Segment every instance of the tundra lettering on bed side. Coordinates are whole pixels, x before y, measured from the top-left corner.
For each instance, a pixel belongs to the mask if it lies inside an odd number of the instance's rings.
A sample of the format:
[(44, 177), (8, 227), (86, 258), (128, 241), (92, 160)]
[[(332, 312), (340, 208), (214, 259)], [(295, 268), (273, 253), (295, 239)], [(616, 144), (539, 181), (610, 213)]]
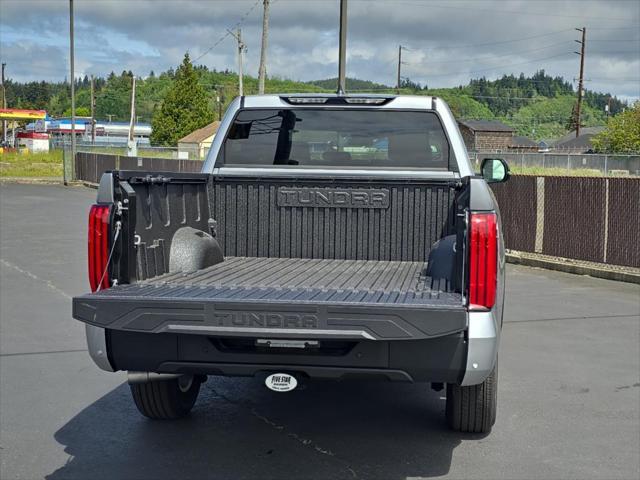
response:
[(214, 312), (214, 319), (220, 326), (243, 327), (255, 327), (282, 328), (318, 328), (318, 319), (316, 315), (306, 313), (302, 314), (293, 312), (242, 312), (235, 311), (231, 312)]
[(298, 187), (280, 187), (278, 190), (277, 205), (281, 207), (333, 207), (356, 208), (389, 208), (389, 191), (385, 189), (344, 189), (322, 188)]

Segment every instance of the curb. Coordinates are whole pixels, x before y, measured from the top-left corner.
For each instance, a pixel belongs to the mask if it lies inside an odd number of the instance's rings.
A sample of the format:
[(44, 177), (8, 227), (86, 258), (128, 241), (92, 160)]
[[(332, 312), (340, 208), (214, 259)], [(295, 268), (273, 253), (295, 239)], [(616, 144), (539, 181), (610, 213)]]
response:
[(25, 184), (57, 185), (59, 184), (63, 184), (63, 180), (62, 177), (0, 177), (0, 183)]
[(586, 263), (575, 263), (575, 260), (531, 254), (520, 252), (511, 251), (506, 254), (506, 261), (509, 263), (558, 271), (580, 275), (586, 275), (598, 278), (629, 283), (640, 284), (640, 269), (622, 267), (612, 268), (606, 265)]

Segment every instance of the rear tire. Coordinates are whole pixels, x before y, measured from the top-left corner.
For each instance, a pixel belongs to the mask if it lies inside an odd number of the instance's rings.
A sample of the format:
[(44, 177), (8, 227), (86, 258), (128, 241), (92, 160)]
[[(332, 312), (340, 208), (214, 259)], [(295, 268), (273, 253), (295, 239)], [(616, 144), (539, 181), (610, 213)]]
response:
[(449, 427), (456, 431), (470, 433), (489, 433), (495, 422), (497, 407), (497, 364), (485, 381), (481, 384), (469, 386), (461, 386), (447, 383), (446, 406), (446, 416)]
[(200, 376), (186, 376), (181, 378), (159, 381), (153, 381), (144, 383), (130, 384), (131, 392), (136, 406), (141, 414), (151, 419), (159, 419), (164, 420), (181, 418), (189, 414), (194, 405), (200, 390), (201, 380)]

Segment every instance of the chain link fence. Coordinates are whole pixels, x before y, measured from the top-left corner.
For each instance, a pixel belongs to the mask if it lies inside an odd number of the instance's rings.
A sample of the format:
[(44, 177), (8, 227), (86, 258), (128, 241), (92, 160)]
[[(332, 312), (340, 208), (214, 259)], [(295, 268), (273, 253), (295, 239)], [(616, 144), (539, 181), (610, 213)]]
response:
[[(555, 169), (560, 175), (573, 170), (586, 175), (623, 176), (640, 176), (640, 154), (636, 155), (583, 154), (569, 153), (549, 153), (521, 152), (517, 153), (494, 151), (484, 151), (480, 152), (469, 152), (470, 158), (477, 170), (479, 170), (482, 159), (489, 157), (495, 157), (503, 159), (508, 163), (510, 167), (518, 173), (539, 173), (553, 174)], [(531, 172), (526, 170), (534, 170)]]

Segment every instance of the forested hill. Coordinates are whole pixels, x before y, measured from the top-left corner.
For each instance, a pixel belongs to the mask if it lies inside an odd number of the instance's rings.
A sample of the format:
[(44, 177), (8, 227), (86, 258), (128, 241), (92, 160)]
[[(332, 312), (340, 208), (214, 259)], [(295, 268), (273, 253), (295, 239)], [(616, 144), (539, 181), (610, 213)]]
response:
[[(514, 127), (518, 134), (545, 140), (561, 137), (570, 129), (576, 95), (571, 83), (560, 77), (553, 77), (540, 70), (531, 77), (506, 75), (496, 80), (474, 79), (467, 85), (441, 89), (430, 89), (408, 79), (403, 80), (401, 94), (431, 94), (440, 96), (448, 102), (457, 118), (498, 119)], [(69, 83), (33, 82), (21, 83), (8, 80), (6, 84), (7, 104), (13, 108), (45, 109), (52, 116), (70, 115)], [(120, 75), (112, 73), (105, 78), (95, 78), (96, 118), (128, 121), (132, 72), (123, 71)], [(171, 69), (160, 74), (151, 73), (146, 77), (136, 79), (136, 112), (141, 122), (149, 122), (174, 80), (175, 72)], [(196, 69), (200, 83), (206, 91), (214, 111), (219, 111), (219, 98), (223, 110), (237, 94), (237, 76), (234, 72), (211, 70), (199, 65)], [(600, 93), (586, 90), (582, 121), (587, 126), (604, 124), (606, 118), (604, 108), (609, 101), (614, 116), (628, 105), (607, 93)], [(275, 93), (304, 92), (334, 92), (337, 84), (336, 78), (306, 82), (300, 82), (270, 77), (266, 83), (266, 91)], [(395, 93), (395, 87), (360, 79), (347, 78), (347, 91)], [(76, 80), (76, 102), (78, 115), (88, 115), (90, 104), (90, 79), (86, 77)], [(244, 76), (245, 94), (257, 93), (257, 78)]]
[[(383, 84), (372, 82), (372, 81), (346, 77), (345, 82), (347, 91), (366, 91), (387, 90), (392, 88)], [(312, 85), (331, 91), (336, 91), (338, 81), (338, 77), (322, 80), (314, 80), (305, 83)]]

